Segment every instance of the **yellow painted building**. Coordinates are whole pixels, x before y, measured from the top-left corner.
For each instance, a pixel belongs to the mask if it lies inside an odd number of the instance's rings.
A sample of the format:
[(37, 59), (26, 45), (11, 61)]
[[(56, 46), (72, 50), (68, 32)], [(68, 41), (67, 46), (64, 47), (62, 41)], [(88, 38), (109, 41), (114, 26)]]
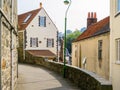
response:
[(111, 2), (110, 7), (110, 27), (111, 31), (110, 36), (110, 78), (112, 82), (113, 86), (113, 90), (120, 90), (120, 0), (110, 0), (110, 4)]
[[(98, 22), (97, 23), (96, 17), (93, 17), (96, 16), (94, 12), (94, 14), (93, 16), (93, 13), (89, 14), (91, 13), (88, 14), (87, 25), (87, 30), (82, 33), (72, 44), (72, 65), (75, 66), (86, 69), (87, 70), (91, 71), (101, 76), (106, 79), (109, 79), (109, 55), (110, 39), (109, 41), (110, 36), (109, 21), (109, 17), (107, 17), (104, 19)], [(94, 21), (91, 21), (92, 20)]]

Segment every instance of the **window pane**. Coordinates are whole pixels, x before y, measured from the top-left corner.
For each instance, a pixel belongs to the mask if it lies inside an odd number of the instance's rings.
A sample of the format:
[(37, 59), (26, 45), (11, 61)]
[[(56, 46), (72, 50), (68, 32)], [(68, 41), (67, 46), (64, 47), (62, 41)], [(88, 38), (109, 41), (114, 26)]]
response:
[(36, 46), (36, 39), (34, 38), (32, 38), (32, 45), (33, 47)]
[(31, 47), (38, 47), (38, 38), (31, 38)]
[(117, 58), (116, 56), (117, 61), (120, 61), (120, 40), (118, 40), (120, 39), (116, 40), (116, 52)]
[(118, 0), (118, 5), (117, 10), (120, 11), (120, 0)]
[(39, 26), (41, 26), (45, 27), (46, 25), (46, 17), (44, 17), (40, 16), (39, 19)]
[(55, 47), (53, 46), (54, 40), (55, 39), (47, 39), (47, 47)]
[(52, 47), (52, 40), (50, 39), (48, 39), (48, 47)]

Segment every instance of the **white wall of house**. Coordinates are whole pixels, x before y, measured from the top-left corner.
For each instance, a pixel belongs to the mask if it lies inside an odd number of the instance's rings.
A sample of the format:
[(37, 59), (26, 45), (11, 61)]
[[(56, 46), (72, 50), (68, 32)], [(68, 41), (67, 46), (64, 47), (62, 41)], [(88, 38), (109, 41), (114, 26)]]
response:
[[(26, 29), (27, 37), (26, 50), (49, 50), (56, 54), (57, 50), (57, 31), (58, 31), (55, 25), (47, 14), (43, 8), (40, 10), (40, 11), (31, 22), (27, 27)], [(39, 16), (45, 16), (46, 18), (46, 27), (40, 27), (39, 24)], [(38, 38), (38, 47), (30, 47), (30, 40), (31, 36), (33, 38)], [(47, 38), (52, 39), (54, 39), (54, 47), (47, 47)]]
[[(117, 41), (120, 40), (120, 3), (116, 1), (120, 1), (120, 0), (111, 0), (110, 11), (110, 27), (111, 31), (110, 36), (110, 78), (112, 81), (113, 86), (113, 90), (120, 90), (120, 51), (119, 52), (118, 54), (118, 50), (120, 50), (120, 45), (119, 43), (118, 45)], [(118, 4), (119, 6), (119, 11), (118, 8)], [(119, 60), (118, 58), (119, 56)]]

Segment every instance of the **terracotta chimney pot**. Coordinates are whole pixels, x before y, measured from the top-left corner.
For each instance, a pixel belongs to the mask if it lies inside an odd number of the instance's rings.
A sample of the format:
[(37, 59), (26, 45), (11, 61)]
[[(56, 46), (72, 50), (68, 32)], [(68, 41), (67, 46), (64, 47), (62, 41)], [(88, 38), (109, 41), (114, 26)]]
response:
[(42, 3), (40, 1), (40, 8), (42, 8)]
[(98, 17), (97, 16), (95, 11), (94, 14), (94, 18)]
[(93, 18), (93, 12), (91, 12), (91, 18)]
[(88, 12), (88, 18), (90, 18), (90, 12)]

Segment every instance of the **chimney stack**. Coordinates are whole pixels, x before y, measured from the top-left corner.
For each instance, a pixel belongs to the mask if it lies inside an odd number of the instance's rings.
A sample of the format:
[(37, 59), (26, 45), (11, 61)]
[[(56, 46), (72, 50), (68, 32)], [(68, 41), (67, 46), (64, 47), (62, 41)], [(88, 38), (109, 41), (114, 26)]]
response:
[(88, 12), (87, 24), (87, 28), (88, 27), (94, 23), (98, 22), (97, 21), (97, 17), (96, 12), (92, 13), (94, 12), (89, 13), (91, 12)]
[(88, 12), (88, 18), (90, 18), (90, 12)]
[(42, 8), (42, 3), (40, 1), (40, 8)]

